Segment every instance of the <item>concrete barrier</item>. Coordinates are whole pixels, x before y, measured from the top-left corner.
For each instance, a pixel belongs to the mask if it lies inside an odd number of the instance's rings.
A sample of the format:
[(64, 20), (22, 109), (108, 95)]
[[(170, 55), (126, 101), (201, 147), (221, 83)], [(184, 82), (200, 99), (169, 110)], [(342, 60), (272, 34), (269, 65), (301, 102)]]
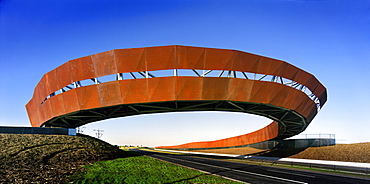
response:
[(51, 128), (33, 127), (16, 127), (4, 126), (0, 126), (0, 133), (15, 134), (39, 134), (58, 135), (70, 135), (75, 136), (76, 134), (76, 129), (70, 128)]

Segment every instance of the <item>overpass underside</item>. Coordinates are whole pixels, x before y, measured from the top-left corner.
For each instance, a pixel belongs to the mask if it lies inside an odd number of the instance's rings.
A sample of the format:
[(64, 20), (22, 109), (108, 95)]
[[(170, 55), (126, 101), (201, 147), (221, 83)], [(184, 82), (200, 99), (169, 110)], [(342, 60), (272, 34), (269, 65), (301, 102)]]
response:
[(281, 139), (293, 136), (300, 132), (308, 126), (308, 124), (305, 118), (292, 110), (279, 107), (267, 104), (251, 103), (245, 102), (227, 101), (223, 100), (221, 101), (176, 101), (135, 104), (125, 104), (107, 107), (78, 111), (68, 114), (56, 117), (44, 123), (44, 127), (70, 127), (75, 128), (89, 123), (106, 119), (137, 115), (155, 113), (157, 113), (195, 111), (219, 111), (240, 112), (258, 115), (270, 118), (278, 122), (281, 128), (280, 132), (285, 132), (276, 138)]

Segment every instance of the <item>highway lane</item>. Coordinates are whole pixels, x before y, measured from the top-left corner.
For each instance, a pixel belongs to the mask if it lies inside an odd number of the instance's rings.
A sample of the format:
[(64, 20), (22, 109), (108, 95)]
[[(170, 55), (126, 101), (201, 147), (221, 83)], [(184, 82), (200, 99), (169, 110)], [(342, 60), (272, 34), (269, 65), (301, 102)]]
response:
[(237, 180), (242, 182), (255, 184), (278, 183), (295, 183), (299, 184), (310, 183), (323, 183), (327, 184), (350, 183), (369, 184), (370, 180), (368, 179), (357, 178), (313, 172), (288, 169), (272, 167), (255, 165), (240, 163), (230, 162), (213, 159), (209, 159), (205, 158), (182, 155), (161, 153), (141, 150), (131, 150), (147, 156), (192, 168), (210, 173)]

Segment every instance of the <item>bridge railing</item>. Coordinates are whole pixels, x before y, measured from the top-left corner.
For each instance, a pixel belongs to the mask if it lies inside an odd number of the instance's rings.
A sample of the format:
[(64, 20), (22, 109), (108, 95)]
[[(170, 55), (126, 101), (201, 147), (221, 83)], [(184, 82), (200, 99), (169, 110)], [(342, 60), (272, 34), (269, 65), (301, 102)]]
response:
[(319, 133), (315, 134), (299, 134), (291, 138), (298, 139), (335, 139), (335, 134), (323, 133)]

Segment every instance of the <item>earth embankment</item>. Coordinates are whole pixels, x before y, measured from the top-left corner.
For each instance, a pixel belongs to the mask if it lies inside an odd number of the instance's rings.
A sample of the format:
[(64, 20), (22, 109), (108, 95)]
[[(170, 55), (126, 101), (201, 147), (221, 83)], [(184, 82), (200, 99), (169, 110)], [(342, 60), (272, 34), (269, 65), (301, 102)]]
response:
[(21, 134), (0, 134), (0, 183), (65, 183), (68, 177), (81, 169), (81, 166), (102, 160), (106, 160), (128, 156), (128, 153), (123, 151), (118, 148), (98, 139), (92, 137), (80, 135), (81, 136), (53, 135)]

